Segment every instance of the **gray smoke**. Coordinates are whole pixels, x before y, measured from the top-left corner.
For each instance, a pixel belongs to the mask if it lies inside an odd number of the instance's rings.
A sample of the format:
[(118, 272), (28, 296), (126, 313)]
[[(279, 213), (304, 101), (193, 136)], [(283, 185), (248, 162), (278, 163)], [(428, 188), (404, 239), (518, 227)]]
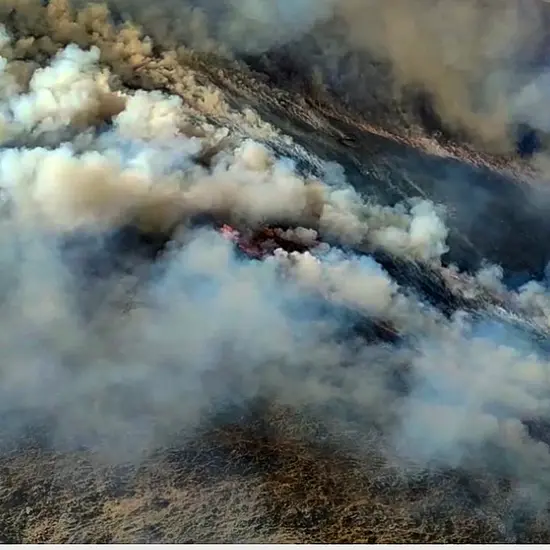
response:
[[(311, 408), (356, 429), (359, 441), (372, 424), (384, 429), (389, 454), (425, 467), (434, 464), (483, 467), (498, 475), (516, 476), (522, 489), (536, 483), (547, 498), (549, 446), (530, 437), (523, 420), (549, 418), (548, 360), (527, 334), (508, 335), (505, 321), (484, 324), (466, 311), (449, 320), (408, 289), (402, 288), (369, 256), (340, 251), (339, 245), (374, 248), (424, 267), (437, 267), (448, 248), (443, 208), (421, 199), (387, 208), (359, 195), (336, 169), (315, 158), (325, 177), (300, 174), (294, 160), (277, 155), (268, 144), (284, 144), (298, 156), (302, 151), (253, 111), (234, 109), (218, 88), (201, 84), (194, 73), (181, 68), (173, 51), (156, 59), (151, 41), (132, 28), (114, 29), (104, 8), (96, 6), (73, 15), (66, 4), (54, 1), (37, 16), (23, 6), (14, 17), (22, 36), (1, 32), (0, 188), (4, 191), (0, 254), (2, 288), (0, 346), (0, 410), (7, 420), (24, 408), (54, 419), (56, 445), (87, 444), (112, 454), (116, 460), (148, 451), (175, 431), (193, 432), (211, 410), (265, 396), (299, 409)], [(383, 9), (357, 12), (357, 3), (321, 4), (311, 13), (304, 2), (284, 2), (246, 22), (256, 27), (274, 18), (295, 23), (285, 31), (297, 36), (329, 17), (329, 7), (346, 19), (386, 25), (388, 43), (365, 32), (367, 48), (404, 42), (385, 51), (404, 72), (406, 55), (434, 56), (426, 68), (411, 62), (418, 78), (441, 94), (442, 107), (455, 94), (464, 99), (453, 116), (471, 113), (471, 95), (461, 97), (487, 66), (498, 68), (507, 50), (503, 39), (519, 12), (513, 10), (495, 20), (494, 34), (481, 31), (481, 12), (470, 2), (453, 14), (454, 27), (440, 26), (442, 3), (435, 2), (421, 22), (414, 18), (418, 4), (387, 3)], [(319, 236), (335, 243), (303, 254), (279, 251), (265, 262), (239, 258), (232, 243), (212, 229), (193, 229), (190, 222), (199, 215), (211, 215), (240, 227), (278, 221), (297, 227), (294, 237), (310, 241)], [(168, 255), (151, 269), (134, 259), (127, 271), (99, 276), (102, 256), (89, 256), (97, 250), (110, 256), (103, 239), (128, 223), (147, 231), (166, 232), (180, 225)], [(362, 341), (351, 328), (357, 318), (383, 320), (405, 338), (396, 348)], [(537, 308), (541, 323), (548, 323), (546, 289), (531, 284), (514, 297), (526, 307)], [(497, 268), (477, 274), (486, 287), (505, 293)], [(474, 55), (474, 43), (460, 36), (459, 30), (487, 37), (481, 62)], [(395, 374), (409, 377), (409, 392), (403, 392), (393, 383)], [(95, 245), (73, 243), (70, 262), (64, 252), (73, 239), (91, 237)], [(434, 46), (443, 36), (459, 53)], [(17, 424), (6, 420), (3, 431), (17, 433)], [(270, 36), (266, 47), (292, 36)], [(231, 18), (245, 5), (229, 5)], [(209, 166), (196, 161), (208, 152)], [(91, 274), (78, 268), (91, 263)], [(440, 88), (451, 81), (458, 88)]]
[[(450, 0), (352, 0), (248, 1), (188, 0), (184, 3), (165, 0), (150, 6), (137, 0), (115, 0), (113, 4), (120, 14), (140, 23), (153, 38), (173, 50), (184, 43), (195, 49), (221, 52), (227, 55), (260, 54), (290, 44), (290, 55), (301, 62), (302, 69), (323, 77), (324, 84), (334, 88), (368, 110), (388, 92), (398, 99), (411, 90), (425, 91), (433, 100), (435, 110), (449, 128), (467, 132), (469, 139), (497, 151), (506, 151), (513, 140), (513, 126), (520, 122), (532, 122), (539, 102), (546, 68), (541, 65), (549, 13), (547, 5), (542, 0), (504, 0), (492, 3), (473, 0), (457, 3)], [(378, 89), (385, 73), (371, 69), (373, 63), (386, 63), (391, 75), (386, 87)], [(525, 100), (534, 106), (528, 113), (525, 108)]]

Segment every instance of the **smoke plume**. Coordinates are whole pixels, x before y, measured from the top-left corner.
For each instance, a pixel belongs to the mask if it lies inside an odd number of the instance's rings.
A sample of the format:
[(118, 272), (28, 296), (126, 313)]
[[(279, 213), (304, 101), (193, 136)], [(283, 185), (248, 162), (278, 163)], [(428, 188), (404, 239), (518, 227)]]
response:
[[(421, 198), (387, 207), (354, 190), (341, 171), (302, 149), (251, 109), (238, 109), (216, 88), (179, 63), (176, 49), (157, 51), (184, 36), (191, 47), (208, 40), (236, 54), (258, 53), (310, 34), (325, 48), (331, 44), (326, 29), (334, 31), (338, 44), (390, 60), (397, 84), (425, 87), (448, 122), (463, 125), (488, 141), (502, 139), (511, 116), (521, 112), (517, 69), (539, 40), (536, 2), (496, 4), (411, 1), (230, 2), (217, 14), (218, 2), (178, 4), (179, 18), (171, 19), (175, 5), (159, 3), (150, 11), (138, 2), (115, 2), (112, 13), (97, 4), (72, 12), (68, 4), (55, 0), (44, 6), (22, 1), (2, 2), (6, 23), (0, 33), (0, 180), (1, 196), (0, 409), (4, 442), (19, 436), (21, 410), (51, 421), (51, 444), (59, 448), (89, 446), (117, 461), (145, 455), (177, 432), (192, 436), (209, 413), (264, 397), (356, 432), (358, 453), (371, 430), (379, 431), (384, 453), (401, 466), (485, 469), (492, 475), (517, 479), (517, 492), (546, 502), (550, 488), (550, 456), (547, 443), (531, 436), (526, 422), (549, 420), (548, 356), (532, 334), (548, 329), (548, 296), (543, 283), (531, 283), (514, 293), (505, 287), (499, 267), (487, 267), (473, 278), (484, 313), (464, 307), (447, 316), (410, 285), (391, 276), (379, 257), (389, 257), (427, 273), (442, 272), (463, 282), (467, 276), (443, 267), (442, 258), (449, 249), (445, 207)], [(243, 232), (267, 225), (284, 226), (285, 235), (310, 249), (304, 252), (278, 250), (264, 260), (245, 257), (216, 227), (223, 222)], [(123, 238), (129, 228), (145, 234), (164, 235), (172, 242), (154, 263), (131, 253)], [(397, 339), (393, 344), (364, 338), (357, 326), (367, 321), (388, 326)], [(521, 312), (517, 315), (488, 305), (491, 292)], [(117, 27), (115, 7), (123, 20), (132, 15), (149, 36), (127, 23)], [(318, 170), (305, 173), (296, 162), (303, 154)]]
[[(523, 105), (541, 100), (533, 96), (544, 94), (542, 83), (545, 79), (544, 50), (547, 40), (548, 7), (541, 0), (488, 2), (473, 0), (458, 3), (447, 0), (422, 0), (406, 1), (356, 0), (244, 1), (188, 0), (183, 3), (164, 0), (152, 7), (139, 1), (115, 0), (113, 4), (120, 16), (138, 22), (155, 40), (174, 50), (183, 44), (196, 49), (221, 52), (229, 56), (259, 55), (285, 47), (303, 70), (322, 77), (324, 85), (337, 91), (368, 111), (373, 109), (376, 101), (384, 101), (382, 93), (402, 99), (413, 91), (427, 94), (444, 125), (456, 132), (466, 132), (468, 139), (497, 151), (507, 151), (515, 139), (514, 130), (518, 123), (530, 123), (539, 126)], [(372, 63), (384, 64), (391, 74), (386, 87), (378, 90), (385, 71), (371, 72)]]

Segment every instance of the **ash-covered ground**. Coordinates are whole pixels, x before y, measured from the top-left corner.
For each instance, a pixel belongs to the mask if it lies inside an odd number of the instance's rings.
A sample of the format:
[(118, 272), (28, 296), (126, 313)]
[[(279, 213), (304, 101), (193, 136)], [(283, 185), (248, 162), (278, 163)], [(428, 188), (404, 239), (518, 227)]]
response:
[(549, 227), (546, 66), (548, 5), (537, 0), (508, 0), (492, 7), (477, 1), (281, 0), (166, 0), (151, 6), (135, 0), (115, 0), (108, 5), (26, 0), (0, 0), (0, 264), (0, 542), (351, 542), (547, 542), (550, 535), (550, 345), (547, 236)]

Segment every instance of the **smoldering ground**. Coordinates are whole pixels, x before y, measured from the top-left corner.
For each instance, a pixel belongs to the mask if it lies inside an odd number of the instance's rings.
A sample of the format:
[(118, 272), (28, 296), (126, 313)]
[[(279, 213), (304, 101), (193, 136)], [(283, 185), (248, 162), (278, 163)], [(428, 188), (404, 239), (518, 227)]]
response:
[[(202, 487), (211, 487), (234, 473), (204, 469), (196, 479), (192, 464), (230, 461), (238, 450), (223, 442), (223, 426), (251, 432), (264, 454), (274, 453), (283, 464), (278, 485), (287, 488), (294, 473), (284, 473), (287, 462), (305, 459), (312, 476), (321, 479), (325, 469), (385, 488), (390, 507), (401, 501), (391, 488), (414, 485), (427, 470), (430, 487), (450, 487), (447, 497), (433, 502), (469, 521), (485, 521), (491, 537), (510, 540), (546, 526), (548, 450), (544, 434), (531, 429), (548, 419), (547, 355), (533, 340), (546, 330), (547, 294), (541, 282), (515, 292), (505, 289), (497, 269), (483, 271), (475, 278), (457, 277), (478, 300), (459, 300), (450, 312), (438, 300), (429, 304), (431, 272), (453, 277), (440, 263), (449, 246), (445, 207), (420, 198), (392, 206), (378, 204), (354, 191), (341, 171), (302, 149), (252, 111), (236, 109), (218, 88), (201, 83), (200, 72), (183, 68), (171, 52), (155, 57), (155, 43), (130, 27), (114, 28), (109, 13), (97, 5), (73, 16), (65, 4), (53, 2), (35, 12), (24, 4), (9, 12), (2, 38), (0, 183), (3, 191), (2, 240), (1, 397), (3, 457), (17, 465), (31, 457), (26, 436), (31, 427), (40, 428), (40, 452), (69, 455), (87, 450), (105, 465), (146, 465), (157, 449), (178, 445), (188, 477)], [(204, 214), (243, 229), (271, 223), (286, 224), (299, 240), (314, 236), (331, 243), (306, 253), (278, 253), (260, 262), (244, 258), (215, 229), (191, 223)], [(236, 536), (273, 540), (274, 535), (247, 521), (257, 497), (238, 492), (268, 475), (254, 451), (252, 465), (238, 462), (235, 471), (252, 476), (236, 483), (242, 518), (224, 506), (218, 526), (212, 531), (193, 530), (195, 539), (228, 540)], [(146, 258), (120, 236), (129, 225), (141, 234), (165, 236), (165, 241)], [(400, 337), (394, 342), (367, 340), (356, 328), (358, 318), (384, 322)], [(391, 257), (424, 274), (426, 285), (417, 287), (390, 265)], [(206, 458), (200, 453), (206, 423), (214, 418), (216, 438)], [(297, 171), (296, 159), (275, 154), (276, 145), (317, 168), (314, 174)], [(285, 503), (265, 513), (269, 521), (285, 525)], [(473, 497), (454, 476), (480, 480)], [(488, 292), (499, 294), (506, 310), (497, 317)], [(526, 511), (531, 531), (518, 527), (519, 509)], [(359, 509), (361, 493), (345, 484)], [(168, 480), (167, 492), (178, 491), (176, 481)], [(295, 537), (309, 539), (303, 525)], [(474, 512), (463, 511), (474, 499)], [(135, 535), (155, 540), (155, 533)], [(480, 311), (491, 319), (482, 325)], [(178, 530), (179, 541), (191, 535)]]

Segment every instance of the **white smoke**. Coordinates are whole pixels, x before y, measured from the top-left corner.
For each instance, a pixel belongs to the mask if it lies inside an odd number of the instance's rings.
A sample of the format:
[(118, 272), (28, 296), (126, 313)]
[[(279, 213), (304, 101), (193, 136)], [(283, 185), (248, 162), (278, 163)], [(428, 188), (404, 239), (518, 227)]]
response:
[[(486, 445), (496, 444), (513, 457), (524, 482), (546, 475), (550, 462), (547, 445), (531, 441), (521, 423), (527, 417), (548, 417), (547, 359), (520, 351), (528, 338), (500, 340), (492, 325), (482, 329), (465, 314), (450, 320), (397, 283), (372, 258), (338, 250), (337, 246), (380, 249), (410, 262), (436, 266), (448, 248), (443, 209), (424, 199), (389, 207), (362, 197), (328, 165), (325, 180), (300, 173), (291, 159), (278, 157), (260, 138), (265, 128), (258, 116), (233, 110), (212, 90), (172, 96), (156, 91), (131, 91), (118, 84), (111, 71), (101, 65), (99, 51), (71, 45), (58, 52), (48, 65), (34, 71), (26, 89), (9, 75), (10, 59), (2, 60), (2, 149), (0, 153), (0, 187), (4, 193), (0, 256), (3, 297), (0, 306), (1, 412), (27, 407), (58, 416), (57, 436), (64, 441), (107, 442), (111, 452), (135, 453), (150, 448), (165, 430), (197, 427), (205, 411), (222, 403), (268, 394), (286, 404), (349, 409), (388, 429), (398, 450), (424, 464), (434, 459), (456, 466), (466, 455), (482, 456)], [(149, 279), (137, 284), (137, 274), (109, 275), (103, 286), (71, 269), (62, 252), (73, 236), (106, 235), (129, 223), (148, 231), (167, 232), (179, 224), (182, 230)], [(241, 228), (282, 222), (295, 227), (286, 234), (303, 243), (325, 238), (333, 243), (304, 253), (279, 252), (264, 262), (239, 258), (231, 242), (212, 229), (193, 230), (187, 222), (203, 213)], [(355, 321), (368, 318), (385, 323), (404, 338), (396, 349), (362, 341), (353, 329)], [(411, 371), (411, 396), (393, 389), (389, 378), (406, 363)], [(478, 274), (479, 281), (492, 288), (499, 273), (488, 271)], [(90, 249), (77, 246), (73, 263), (86, 263)], [(221, 112), (226, 125), (219, 128), (208, 117)], [(536, 293), (524, 290), (520, 299), (532, 303)], [(198, 162), (202, 154), (215, 148), (207, 164)], [(199, 99), (217, 97), (217, 104)]]

